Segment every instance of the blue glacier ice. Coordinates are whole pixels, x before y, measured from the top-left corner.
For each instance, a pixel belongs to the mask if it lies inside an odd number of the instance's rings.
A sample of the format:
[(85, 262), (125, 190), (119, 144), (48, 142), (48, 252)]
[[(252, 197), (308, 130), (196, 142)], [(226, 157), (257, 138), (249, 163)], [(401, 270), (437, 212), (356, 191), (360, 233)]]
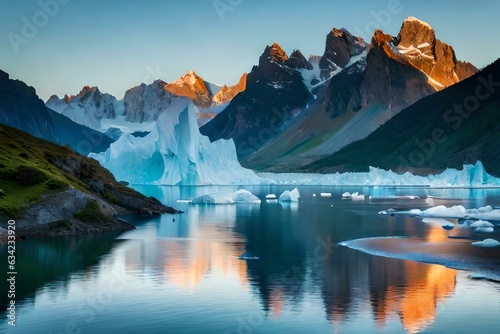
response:
[(465, 164), (461, 170), (449, 168), (439, 174), (424, 176), (414, 175), (408, 172), (401, 174), (373, 167), (369, 167), (369, 172), (320, 174), (298, 173), (258, 173), (258, 175), (272, 184), (289, 185), (322, 185), (355, 186), (415, 186), (438, 187), (465, 187), (469, 188), (492, 187), (500, 187), (500, 179), (490, 175), (486, 172), (481, 162), (479, 160), (475, 165)]
[(229, 193), (218, 193), (208, 194), (202, 195), (197, 197), (192, 200), (192, 204), (236, 204), (240, 203), (245, 204), (260, 204), (261, 200), (256, 196), (250, 192), (244, 189), (240, 189), (235, 192)]
[(125, 132), (104, 152), (98, 154), (92, 153), (89, 156), (97, 160), (114, 174), (116, 179), (126, 181), (132, 184), (171, 185), (316, 185), (351, 186), (410, 186), (479, 188), (484, 187), (500, 187), (500, 179), (488, 174), (479, 160), (475, 165), (464, 165), (461, 170), (450, 168), (440, 174), (424, 176), (417, 176), (410, 173), (399, 174), (371, 166), (368, 172), (352, 173), (313, 174), (305, 173), (256, 173), (241, 166), (237, 158), (235, 146), (233, 140), (220, 140), (213, 142), (199, 133), (197, 116), (200, 112), (189, 100), (178, 98), (159, 115), (157, 121), (148, 125), (151, 129), (150, 133), (141, 138)]
[(159, 116), (155, 126), (149, 134), (143, 137), (135, 137), (130, 134), (124, 134), (106, 151), (99, 154), (90, 154), (89, 156), (99, 161), (101, 165), (110, 170), (117, 180), (123, 180), (133, 184), (172, 185), (223, 185), (246, 184), (259, 184), (263, 181), (252, 171), (241, 167), (238, 161), (233, 140), (221, 140), (211, 143), (208, 137), (204, 136), (199, 133), (196, 116), (198, 112), (197, 108), (185, 98)]

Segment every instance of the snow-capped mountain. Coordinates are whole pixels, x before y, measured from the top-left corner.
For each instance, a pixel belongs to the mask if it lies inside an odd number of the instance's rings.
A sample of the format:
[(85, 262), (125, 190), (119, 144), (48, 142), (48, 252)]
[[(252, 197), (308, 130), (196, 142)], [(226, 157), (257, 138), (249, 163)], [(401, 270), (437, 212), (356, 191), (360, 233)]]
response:
[(98, 130), (100, 129), (100, 122), (103, 118), (112, 119), (116, 118), (116, 113), (115, 106), (117, 102), (115, 97), (106, 93), (101, 93), (97, 87), (84, 86), (78, 94), (69, 96), (65, 95), (61, 100), (57, 95), (53, 95), (47, 100), (46, 105), (49, 108), (69, 118), (75, 122)]
[[(473, 76), (420, 100), (403, 110), (364, 139), (353, 143), (333, 154), (318, 158), (303, 169), (310, 171), (329, 172), (351, 170), (368, 170), (370, 165), (399, 172), (407, 171), (423, 174), (434, 173), (451, 167), (460, 168), (464, 162), (473, 163), (480, 160), (488, 172), (500, 175), (500, 149), (498, 143), (500, 139), (500, 92), (496, 78), (500, 78), (500, 58)], [(445, 186), (459, 184), (459, 180), (451, 179)], [(484, 93), (484, 100), (479, 102), (478, 92)], [(472, 110), (469, 103), (474, 100), (478, 102)], [(483, 178), (479, 172), (476, 176), (482, 183)]]
[(47, 100), (46, 106), (78, 123), (103, 132), (109, 131), (115, 138), (122, 132), (151, 131), (151, 123), (156, 121), (162, 112), (169, 109), (176, 100), (188, 98), (197, 108), (199, 125), (205, 124), (226, 107), (229, 102), (239, 93), (245, 90), (246, 82), (246, 73), (242, 76), (237, 84), (232, 86), (211, 84), (200, 77), (193, 71), (191, 71), (172, 83), (167, 83), (159, 79), (148, 85), (143, 83), (126, 91), (123, 98), (119, 100), (107, 93), (101, 93), (97, 87), (86, 86), (76, 95), (66, 95), (62, 98), (54, 95)]
[(184, 96), (190, 98), (196, 107), (203, 109), (207, 109), (231, 101), (234, 96), (245, 90), (246, 82), (246, 73), (244, 73), (237, 84), (229, 87), (226, 85), (221, 86), (207, 82), (200, 77), (193, 71), (189, 71), (188, 73), (175, 81), (164, 85), (165, 90), (177, 96)]
[(364, 40), (362, 38), (354, 36), (344, 28), (340, 29), (334, 28), (328, 35), (327, 33), (325, 51), (319, 62), (319, 67), (321, 70), (321, 78), (324, 80), (330, 78), (351, 63), (352, 63), (353, 57), (358, 56), (363, 54), (367, 47)]
[(161, 113), (169, 108), (178, 97), (170, 92), (166, 91), (163, 87), (167, 84), (161, 80), (156, 80), (151, 84), (147, 85), (143, 83), (126, 91), (123, 100), (124, 116), (126, 121), (137, 123), (149, 122), (156, 121)]
[[(253, 67), (246, 80), (246, 89), (234, 97), (226, 109), (221, 112), (211, 121), (200, 128), (201, 133), (209, 136), (211, 141), (233, 138), (237, 146), (238, 153), (240, 157), (249, 155), (258, 149), (282, 130), (314, 98), (304, 81), (299, 71), (311, 67), (299, 51), (293, 52), (293, 57), (288, 57), (284, 50), (276, 43), (266, 47), (259, 59), (258, 65)], [(259, 135), (260, 129), (269, 129), (265, 135)]]
[[(326, 37), (325, 53), (321, 57), (311, 56), (307, 62), (310, 66), (297, 70), (285, 65), (282, 59), (280, 66), (289, 73), (299, 72), (303, 82), (316, 98), (296, 104), (295, 117), (288, 117), (286, 122), (280, 123), (280, 127), (273, 126), (269, 120), (277, 115), (271, 113), (274, 107), (267, 95), (252, 89), (252, 80), (248, 80), (246, 91), (232, 101), (224, 111), (200, 130), (214, 140), (221, 137), (235, 139), (240, 159), (244, 166), (256, 169), (286, 170), (299, 163), (309, 161), (319, 155), (329, 154), (354, 141), (364, 138), (403, 109), (424, 97), (464, 79), (478, 70), (469, 63), (457, 61), (452, 48), (435, 38), (434, 30), (425, 22), (411, 17), (404, 21), (398, 36), (394, 37), (379, 30), (375, 32), (369, 45), (344, 29), (333, 29)], [(260, 101), (259, 108), (268, 112), (247, 111), (248, 105), (241, 99), (244, 95), (249, 100)], [(242, 129), (241, 125), (231, 132), (237, 119), (239, 123), (253, 125), (252, 130), (247, 137), (241, 137)], [(271, 85), (280, 86), (280, 81), (273, 80)], [(224, 114), (233, 112), (230, 118)]]
[(408, 17), (403, 23), (397, 38), (393, 39), (392, 43), (410, 64), (424, 72), (429, 78), (429, 83), (438, 90), (445, 88), (473, 75), (477, 72), (477, 68), (468, 62), (457, 61), (454, 51), (452, 47), (436, 38), (434, 29), (427, 23), (414, 17)]

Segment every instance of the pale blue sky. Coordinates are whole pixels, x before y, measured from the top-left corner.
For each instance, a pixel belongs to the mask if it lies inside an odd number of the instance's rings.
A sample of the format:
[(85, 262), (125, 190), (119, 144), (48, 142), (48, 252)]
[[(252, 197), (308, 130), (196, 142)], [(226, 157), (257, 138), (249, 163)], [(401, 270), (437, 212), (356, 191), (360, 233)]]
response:
[(190, 70), (194, 70), (208, 82), (234, 84), (243, 72), (249, 72), (266, 46), (278, 42), (289, 55), (295, 49), (300, 49), (304, 55), (323, 54), (326, 34), (334, 27), (344, 27), (355, 34), (369, 39), (376, 26), (396, 36), (405, 17), (414, 16), (428, 22), (435, 30), (438, 38), (454, 46), (458, 59), (470, 61), (479, 67), (484, 67), (500, 56), (499, 36), (500, 30), (500, 1), (492, 0), (467, 1), (463, 0), (363, 0), (356, 1), (336, 0), (173, 0), (169, 1), (151, 0), (0, 0), (0, 68), (14, 77), (34, 86), (41, 98), (45, 100), (52, 94), (75, 94), (85, 85), (96, 85), (103, 91), (121, 98), (127, 89), (144, 82), (150, 83), (158, 77), (170, 83)]

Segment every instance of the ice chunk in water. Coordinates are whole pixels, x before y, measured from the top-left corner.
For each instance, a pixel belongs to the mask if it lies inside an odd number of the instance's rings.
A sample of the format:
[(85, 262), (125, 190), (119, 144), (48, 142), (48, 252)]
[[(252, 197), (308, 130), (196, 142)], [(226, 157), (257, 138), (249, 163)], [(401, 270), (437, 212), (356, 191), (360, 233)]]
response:
[(241, 203), (260, 204), (261, 200), (250, 192), (243, 189), (241, 189), (233, 193), (226, 193), (208, 194), (196, 197), (192, 200), (192, 204), (230, 204)]
[(280, 195), (279, 200), (283, 202), (297, 202), (300, 197), (300, 194), (297, 188), (295, 188), (291, 191), (286, 190)]
[(500, 245), (500, 242), (496, 240), (491, 238), (488, 238), (481, 241), (473, 242), (472, 244), (473, 246), (482, 247), (496, 247)]

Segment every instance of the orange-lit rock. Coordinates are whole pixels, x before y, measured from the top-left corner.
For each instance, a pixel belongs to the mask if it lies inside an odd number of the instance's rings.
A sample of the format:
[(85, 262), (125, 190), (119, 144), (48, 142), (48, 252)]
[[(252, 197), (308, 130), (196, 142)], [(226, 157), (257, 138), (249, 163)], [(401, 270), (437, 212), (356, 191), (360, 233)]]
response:
[(240, 78), (239, 82), (235, 85), (231, 86), (228, 87), (228, 86), (224, 84), (218, 92), (213, 96), (212, 100), (217, 104), (221, 104), (229, 102), (238, 94), (246, 89), (246, 81), (247, 73), (244, 73)]
[(478, 71), (476, 67), (467, 62), (457, 61), (455, 53), (452, 47), (436, 38), (434, 29), (429, 24), (414, 17), (410, 17), (403, 21), (401, 29), (395, 42), (399, 51), (404, 55), (408, 62), (429, 76), (429, 83), (438, 90), (443, 89), (471, 76)]
[(184, 96), (190, 98), (194, 104), (202, 108), (207, 108), (211, 106), (212, 102), (210, 94), (205, 84), (204, 80), (200, 77), (193, 71), (189, 71), (189, 72), (177, 80), (164, 86), (164, 89), (169, 92), (178, 96)]

